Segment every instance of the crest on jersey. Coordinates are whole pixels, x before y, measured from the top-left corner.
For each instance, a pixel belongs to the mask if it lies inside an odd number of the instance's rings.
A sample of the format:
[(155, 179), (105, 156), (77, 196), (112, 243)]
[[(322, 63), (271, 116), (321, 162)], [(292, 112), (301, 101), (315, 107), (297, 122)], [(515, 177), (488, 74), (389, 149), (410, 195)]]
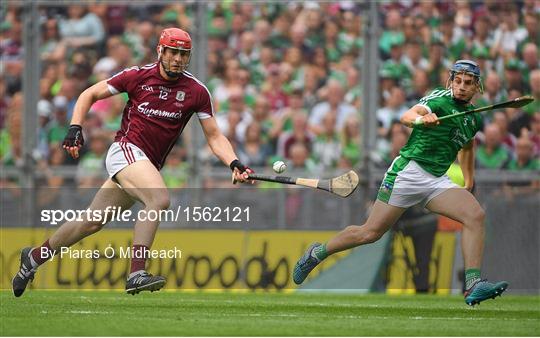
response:
[(185, 97), (185, 92), (181, 91), (177, 91), (176, 96), (176, 100), (179, 101), (184, 101)]

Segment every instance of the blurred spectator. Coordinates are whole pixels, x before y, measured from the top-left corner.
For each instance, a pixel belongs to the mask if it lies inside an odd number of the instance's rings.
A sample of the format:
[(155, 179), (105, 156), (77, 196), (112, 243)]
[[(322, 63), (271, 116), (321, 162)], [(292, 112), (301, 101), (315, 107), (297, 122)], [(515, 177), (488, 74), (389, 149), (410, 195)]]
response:
[(53, 118), (47, 127), (48, 130), (47, 135), (47, 140), (49, 144), (54, 143), (62, 143), (69, 127), (69, 123), (67, 114), (68, 106), (66, 97), (62, 96), (56, 96), (53, 101), (54, 109), (54, 113)]
[[(506, 94), (502, 87), (502, 83), (500, 77), (495, 71), (491, 71), (486, 74), (484, 82), (484, 92), (478, 98), (476, 102), (476, 106), (485, 106), (494, 104), (502, 102), (507, 100)], [(492, 112), (487, 112), (485, 116), (486, 116), (491, 120)]]
[(356, 109), (352, 106), (344, 102), (344, 90), (340, 82), (336, 80), (329, 80), (325, 88), (325, 100), (315, 105), (310, 114), (309, 119), (309, 130), (316, 135), (323, 133), (322, 121), (325, 115), (330, 114), (334, 115), (336, 122), (335, 128), (339, 131), (343, 129), (344, 123), (347, 118), (356, 113)]
[(110, 145), (110, 140), (107, 134), (102, 131), (93, 129), (88, 139), (87, 140), (89, 144), (87, 152), (83, 155), (81, 157), (78, 164), (77, 173), (77, 180), (79, 188), (91, 188), (100, 187), (106, 179), (103, 174), (105, 167), (105, 159), (108, 148)]
[(38, 102), (37, 106), (38, 122), (38, 127), (37, 150), (39, 155), (39, 159), (47, 159), (49, 155), (49, 147), (47, 133), (47, 126), (51, 119), (54, 108), (52, 104), (48, 101), (43, 99)]
[(502, 21), (494, 33), (494, 42), (491, 51), (493, 57), (501, 56), (505, 59), (507, 59), (514, 56), (517, 51), (518, 44), (524, 40), (527, 36), (527, 32), (525, 28), (519, 26), (518, 17), (519, 13), (513, 6), (501, 16)]
[(327, 171), (336, 167), (341, 156), (341, 144), (339, 136), (336, 130), (336, 117), (333, 113), (328, 113), (323, 117), (322, 124), (322, 129), (321, 133), (317, 135), (314, 141), (311, 156), (321, 172)]
[(283, 88), (283, 77), (281, 76), (280, 67), (278, 64), (271, 64), (268, 70), (268, 75), (266, 81), (262, 84), (261, 89), (261, 93), (265, 96), (269, 103), (271, 112), (274, 113), (288, 105), (288, 97)]
[(303, 144), (308, 151), (310, 151), (314, 137), (312, 133), (308, 131), (307, 120), (307, 116), (300, 112), (296, 112), (292, 117), (292, 131), (282, 133), (278, 140), (277, 155), (283, 158), (291, 158), (290, 150), (293, 144), (298, 143)]
[(14, 95), (9, 103), (7, 110), (7, 114), (4, 128), (0, 132), (0, 141), (1, 139), (0, 154), (2, 164), (7, 165), (13, 165), (18, 166), (22, 165), (22, 146), (21, 142), (22, 122), (23, 98), (22, 92), (19, 92)]
[[(390, 45), (390, 58), (383, 63), (382, 67), (391, 68), (393, 71), (395, 76), (399, 77), (401, 85), (406, 86), (410, 86), (410, 79), (412, 74), (409, 69), (407, 62), (403, 53), (403, 42), (397, 41), (393, 41)], [(427, 69), (427, 60), (425, 66)]]
[(402, 88), (396, 86), (391, 89), (390, 94), (383, 107), (378, 109), (376, 113), (377, 119), (380, 125), (379, 135), (385, 135), (387, 134), (392, 122), (400, 119), (401, 115), (408, 110), (408, 108), (405, 103), (405, 94)]
[(407, 143), (409, 136), (409, 130), (402, 124), (398, 121), (393, 121), (385, 137), (384, 142), (379, 142), (379, 145), (377, 151), (372, 153), (371, 156), (372, 158), (379, 167), (387, 168), (398, 155), (400, 150)]
[(327, 57), (328, 60), (333, 63), (337, 62), (341, 56), (341, 52), (338, 46), (338, 36), (340, 33), (340, 27), (338, 22), (334, 19), (330, 19), (325, 21), (324, 26), (324, 46)]
[(352, 52), (356, 54), (360, 53), (363, 46), (363, 39), (361, 35), (361, 29), (362, 27), (359, 16), (354, 14), (352, 11), (345, 11), (342, 16), (342, 25), (343, 29), (338, 33), (337, 47), (341, 55), (343, 55)]
[(407, 97), (407, 106), (411, 106), (415, 104), (423, 97), (427, 94), (430, 88), (428, 73), (424, 70), (419, 69), (413, 73), (411, 93)]
[(540, 69), (535, 69), (530, 74), (529, 85), (531, 89), (531, 94), (535, 100), (531, 103), (524, 107), (523, 106), (523, 110), (530, 115), (532, 115), (537, 112), (540, 112)]
[(409, 74), (414, 74), (418, 71), (424, 71), (428, 69), (429, 64), (427, 59), (423, 57), (422, 50), (422, 41), (416, 38), (406, 43), (406, 53), (402, 59), (403, 64), (407, 67)]
[(530, 43), (537, 46), (540, 46), (540, 34), (539, 21), (538, 14), (539, 16), (538, 5), (534, 1), (530, 1), (534, 9), (525, 13), (523, 21), (524, 21), (524, 26), (527, 32), (527, 36), (523, 39), (518, 47), (518, 51), (521, 52), (525, 44)]
[(511, 151), (515, 151), (516, 138), (513, 134), (509, 132), (508, 127), (508, 117), (505, 112), (501, 111), (496, 111), (493, 115), (493, 121), (499, 128), (501, 136), (501, 142), (506, 145), (507, 149)]
[(59, 32), (58, 23), (56, 19), (47, 19), (44, 23), (42, 27), (42, 42), (40, 46), (41, 58), (44, 61), (50, 61), (54, 62), (61, 61), (63, 57), (63, 52), (61, 44), (61, 37)]
[(441, 83), (440, 78), (440, 72), (447, 72), (451, 64), (444, 56), (445, 46), (441, 39), (434, 38), (431, 42), (429, 49), (428, 59), (429, 65), (427, 70), (430, 78), (430, 84), (432, 88), (445, 85), (445, 83)]
[(254, 121), (245, 129), (245, 141), (238, 146), (237, 149), (239, 160), (244, 164), (251, 167), (264, 166), (267, 164), (267, 159), (271, 154), (271, 149), (269, 145), (262, 140), (262, 131), (261, 126), (258, 122)]
[(474, 33), (472, 39), (472, 50), (478, 50), (489, 49), (493, 44), (493, 35), (490, 29), (490, 25), (489, 18), (485, 16), (480, 16), (475, 20), (474, 27)]
[[(446, 56), (451, 58), (453, 60), (457, 60), (462, 54), (465, 50), (466, 46), (465, 40), (463, 35), (463, 31), (459, 30), (454, 24), (454, 20), (458, 19), (458, 17), (455, 19), (453, 15), (448, 15), (443, 17), (439, 26), (439, 31), (434, 36), (442, 41), (445, 47), (446, 51)], [(463, 4), (468, 5), (464, 1)]]
[(303, 142), (299, 142), (297, 143), (293, 143), (290, 147), (290, 161), (288, 167), (292, 170), (300, 170), (314, 172), (314, 166), (313, 162), (309, 158), (309, 150)]
[(523, 47), (522, 55), (523, 57), (523, 67), (522, 69), (523, 81), (529, 89), (530, 81), (530, 73), (535, 70), (540, 69), (540, 61), (538, 51), (538, 46), (533, 43), (526, 43)]
[(351, 116), (346, 120), (341, 137), (341, 146), (342, 152), (339, 167), (344, 168), (351, 168), (355, 167), (359, 164), (362, 157), (360, 126), (358, 118), (355, 116)]
[(126, 68), (130, 67), (133, 63), (132, 53), (129, 45), (122, 41), (119, 36), (113, 36), (107, 39), (107, 56), (99, 59), (93, 68), (93, 72), (96, 76), (98, 81), (106, 79)]
[[(506, 108), (505, 112), (508, 119), (508, 131), (517, 138), (519, 138), (523, 129), (527, 129), (530, 124), (531, 116), (526, 113), (520, 108)], [(512, 100), (522, 96), (522, 93), (515, 89), (511, 89), (509, 93), (508, 99)]]
[[(248, 125), (252, 122), (253, 118), (250, 110), (246, 105), (244, 101), (244, 90), (240, 87), (237, 86), (230, 89), (229, 91), (228, 106), (226, 111), (221, 111), (217, 117), (217, 122), (223, 133), (231, 139), (243, 142), (245, 138), (245, 131)], [(229, 119), (230, 114), (238, 114), (238, 122), (236, 122), (236, 118)], [(233, 127), (235, 127), (234, 132), (234, 136), (233, 133)]]
[(86, 47), (90, 48), (97, 47), (103, 40), (105, 36), (104, 28), (101, 19), (93, 13), (89, 12), (87, 6), (83, 5), (70, 5), (68, 8), (68, 18), (60, 20), (59, 26), (63, 44), (65, 44), (68, 49), (72, 49), (82, 47)]
[(358, 110), (360, 109), (361, 105), (361, 91), (360, 74), (356, 67), (351, 67), (346, 70), (347, 90), (344, 97), (344, 101), (349, 104), (353, 106)]
[(404, 43), (404, 36), (402, 26), (402, 19), (401, 15), (398, 10), (393, 10), (387, 11), (385, 18), (385, 28), (382, 33), (379, 44), (381, 50), (385, 55), (389, 55), (392, 44), (400, 44)]
[(506, 85), (507, 90), (516, 89), (523, 93), (524, 90), (524, 85), (523, 78), (521, 72), (521, 66), (520, 61), (514, 58), (510, 58), (506, 63), (504, 73), (504, 77)]
[(509, 151), (504, 146), (501, 141), (501, 133), (498, 125), (494, 124), (489, 124), (484, 128), (485, 142), (479, 146), (476, 151), (476, 164), (478, 168), (491, 169), (502, 169), (507, 165), (511, 158)]
[(529, 170), (536, 171), (540, 171), (540, 160), (534, 156), (534, 145), (529, 138), (527, 136), (518, 138), (516, 148), (516, 158), (511, 160), (508, 164), (508, 169), (515, 171)]
[(531, 130), (529, 134), (529, 136), (531, 140), (535, 146), (535, 156), (540, 157), (540, 111), (534, 114), (531, 119)]
[(161, 170), (162, 174), (165, 185), (169, 188), (181, 188), (185, 186), (189, 180), (190, 176), (189, 165), (187, 161), (187, 152), (185, 148), (186, 147), (175, 145), (168, 156), (167, 161), (167, 165)]

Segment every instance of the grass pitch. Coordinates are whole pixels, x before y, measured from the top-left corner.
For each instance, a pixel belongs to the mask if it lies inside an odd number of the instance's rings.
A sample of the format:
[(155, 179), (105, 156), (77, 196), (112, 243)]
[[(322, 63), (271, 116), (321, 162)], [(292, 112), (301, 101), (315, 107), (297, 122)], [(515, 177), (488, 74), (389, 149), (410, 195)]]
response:
[(293, 294), (271, 293), (204, 293), (168, 292), (144, 293), (134, 296), (112, 291), (51, 291), (29, 290), (20, 298), (16, 298), (8, 291), (0, 292), (0, 335), (5, 336), (119, 336), (123, 335), (150, 336), (292, 336), (376, 336), (536, 336), (540, 335), (540, 296), (506, 296), (485, 302), (474, 308), (468, 307), (460, 296), (402, 296), (313, 293)]

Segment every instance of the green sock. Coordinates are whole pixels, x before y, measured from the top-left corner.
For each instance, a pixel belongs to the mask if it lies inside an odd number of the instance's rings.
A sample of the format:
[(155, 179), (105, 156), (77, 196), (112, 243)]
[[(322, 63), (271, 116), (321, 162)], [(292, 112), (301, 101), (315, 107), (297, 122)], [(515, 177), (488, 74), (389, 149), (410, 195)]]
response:
[(313, 249), (312, 254), (317, 260), (321, 261), (328, 257), (328, 254), (326, 250), (326, 244), (321, 244), (323, 245), (318, 246)]
[(465, 289), (467, 290), (471, 288), (474, 284), (475, 283), (480, 280), (480, 269), (474, 268), (470, 269), (465, 270)]

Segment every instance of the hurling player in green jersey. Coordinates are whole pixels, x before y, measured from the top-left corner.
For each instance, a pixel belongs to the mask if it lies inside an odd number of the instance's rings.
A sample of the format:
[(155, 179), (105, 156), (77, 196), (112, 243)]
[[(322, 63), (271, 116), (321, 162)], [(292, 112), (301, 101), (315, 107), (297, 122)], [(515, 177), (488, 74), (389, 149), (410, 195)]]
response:
[[(419, 122), (423, 123), (414, 129), (406, 145), (395, 159), (386, 173), (367, 221), (362, 226), (354, 225), (348, 226), (325, 244), (313, 243), (299, 260), (294, 268), (293, 277), (296, 284), (301, 284), (310, 272), (323, 260), (331, 254), (376, 241), (393, 226), (406, 209), (414, 205), (421, 204), (431, 211), (451, 218), (463, 224), (463, 231), (461, 244), (465, 263), (466, 285), (465, 302), (470, 305), (477, 304), (484, 300), (496, 297), (506, 290), (508, 282), (491, 283), (480, 278), (480, 274), (483, 252), (485, 212), (470, 191), (474, 183), (474, 156), (473, 137), (483, 126), (482, 115), (475, 113), (439, 122), (438, 117), (454, 114), (472, 109), (471, 101), (475, 94), (482, 91), (482, 86), (479, 67), (475, 62), (468, 60), (459, 60), (450, 69), (446, 88), (436, 89), (421, 99), (418, 103), (403, 114), (401, 122), (410, 127)], [(465, 187), (461, 188), (452, 182), (445, 173), (457, 157), (461, 166), (465, 181)]]

